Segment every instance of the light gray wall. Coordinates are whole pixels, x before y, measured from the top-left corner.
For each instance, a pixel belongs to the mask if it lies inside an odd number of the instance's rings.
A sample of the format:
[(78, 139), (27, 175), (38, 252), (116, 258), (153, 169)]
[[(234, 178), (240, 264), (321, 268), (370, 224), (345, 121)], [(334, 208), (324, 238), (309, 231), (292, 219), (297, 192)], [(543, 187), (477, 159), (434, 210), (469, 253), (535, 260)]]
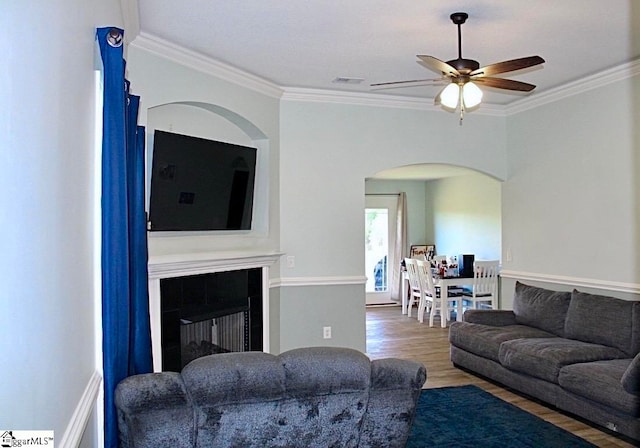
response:
[(427, 200), (427, 218), (430, 222), (429, 227), (433, 229), (433, 240), (438, 254), (450, 256), (462, 254), (474, 254), (477, 260), (499, 260), (501, 256), (501, 182), (484, 174), (472, 173), (464, 175), (456, 176), (426, 182)]
[[(296, 266), (292, 268), (282, 267), (281, 309), (301, 309), (297, 301), (302, 301), (306, 318), (293, 321), (282, 315), (282, 348), (317, 344), (323, 326), (332, 326), (334, 335), (333, 343), (365, 350), (364, 309), (365, 297), (363, 284), (340, 284), (364, 277), (364, 179), (384, 169), (420, 163), (445, 163), (474, 168), (498, 177), (506, 176), (505, 118), (480, 115), (470, 116), (460, 128), (457, 118), (441, 111), (426, 111), (369, 106), (323, 103), (313, 101), (289, 100), (285, 97), (281, 106), (281, 146), (280, 195), (281, 249), (296, 258)], [(306, 300), (305, 288), (312, 288), (312, 301)], [(313, 316), (328, 316), (321, 321)], [(478, 152), (477, 147), (488, 148)]]
[[(296, 256), (296, 266), (292, 272), (283, 267), (283, 277), (362, 275), (364, 269), (363, 240), (364, 179), (384, 169), (420, 163), (445, 163), (475, 168), (498, 177), (506, 177), (506, 158), (504, 118), (478, 115), (465, 122), (462, 132), (455, 117), (440, 111), (434, 112), (284, 100), (281, 107), (281, 170), (280, 174), (281, 196), (281, 246), (284, 251)], [(486, 151), (477, 151), (477, 147), (487, 147)]]
[[(90, 379), (96, 370), (94, 310), (94, 165), (94, 118), (95, 114), (94, 47), (96, 26), (123, 26), (119, 0), (57, 0), (49, 2), (2, 2), (3, 38), (0, 43), (4, 66), (0, 74), (0, 95), (3, 111), (0, 117), (2, 163), (0, 176), (1, 206), (0, 221), (2, 290), (0, 294), (1, 336), (0, 357), (5, 363), (1, 376), (0, 399), (0, 421), (3, 429), (30, 429), (53, 430), (60, 441)], [(95, 419), (90, 425), (90, 431), (95, 431)]]
[[(208, 103), (234, 112), (257, 126), (269, 138), (271, 153), (269, 172), (269, 234), (264, 238), (245, 236), (175, 236), (150, 241), (150, 253), (240, 249), (246, 248), (272, 250), (280, 249), (295, 258), (295, 267), (289, 268), (279, 264), (272, 269), (272, 294), (279, 303), (279, 322), (270, 321), (271, 330), (281, 335), (277, 344), (283, 349), (295, 346), (316, 345), (323, 326), (332, 326), (334, 337), (329, 343), (365, 350), (364, 325), (354, 324), (364, 322), (364, 186), (365, 178), (384, 169), (416, 163), (448, 163), (470, 167), (501, 177), (506, 176), (505, 118), (478, 115), (468, 118), (462, 129), (454, 116), (434, 111), (322, 103), (269, 97), (138, 48), (135, 43), (129, 49), (129, 75), (136, 93), (142, 97), (142, 124), (147, 121), (147, 111), (159, 105), (189, 101)], [(304, 308), (306, 319), (294, 318), (290, 311)], [(342, 309), (335, 304), (351, 302), (355, 304)], [(482, 154), (475, 150), (477, 144), (488, 149)], [(329, 316), (323, 323), (313, 316)], [(313, 288), (307, 293), (300, 293), (303, 288)]]
[[(363, 285), (289, 286), (281, 289), (281, 293), (284, 299), (280, 307), (281, 328), (280, 351), (306, 346), (346, 346), (365, 351), (365, 289)], [(332, 330), (332, 339), (323, 339), (323, 326), (330, 326)]]
[[(610, 289), (627, 286), (636, 288), (640, 280), (640, 167), (640, 141), (638, 134), (640, 99), (640, 77), (637, 76), (516, 114), (508, 118), (507, 133), (509, 176), (503, 187), (503, 266), (505, 270), (545, 277), (558, 277), (556, 282), (570, 284), (583, 279), (598, 282)], [(503, 297), (512, 296), (514, 279), (503, 281)], [(512, 256), (510, 261), (506, 255), (508, 250)], [(601, 293), (611, 292), (604, 288)]]
[[(284, 95), (282, 99), (271, 98), (135, 48), (130, 50), (130, 70), (146, 107), (194, 98), (233, 110), (257, 125), (276, 144), (270, 171), (270, 234), (257, 246), (278, 249), (295, 258), (295, 267), (280, 266), (272, 275), (278, 298), (280, 349), (328, 343), (365, 350), (365, 329), (357, 323), (364, 322), (364, 262), (363, 219), (365, 179), (384, 169), (420, 163), (442, 163), (467, 167), (508, 182), (502, 187), (502, 224), (492, 222), (489, 227), (503, 234), (502, 251), (512, 254), (507, 270), (608, 279), (631, 283), (637, 281), (637, 260), (629, 247), (637, 247), (637, 188), (637, 163), (633, 127), (637, 89), (627, 82), (606, 89), (615, 93), (612, 99), (596, 90), (508, 117), (468, 114), (462, 127), (450, 113), (359, 104), (340, 104)], [(233, 237), (223, 241), (202, 239), (208, 248), (249, 247), (254, 241)], [(493, 240), (473, 249), (481, 257), (507, 259), (487, 248), (500, 251), (500, 243)], [(610, 263), (604, 270), (594, 266), (615, 255), (624, 265), (619, 268)], [(318, 340), (324, 326), (332, 326), (335, 337), (330, 341)], [(201, 246), (179, 238), (170, 250)], [(588, 246), (599, 243), (595, 258)], [(494, 216), (498, 203), (492, 202)]]

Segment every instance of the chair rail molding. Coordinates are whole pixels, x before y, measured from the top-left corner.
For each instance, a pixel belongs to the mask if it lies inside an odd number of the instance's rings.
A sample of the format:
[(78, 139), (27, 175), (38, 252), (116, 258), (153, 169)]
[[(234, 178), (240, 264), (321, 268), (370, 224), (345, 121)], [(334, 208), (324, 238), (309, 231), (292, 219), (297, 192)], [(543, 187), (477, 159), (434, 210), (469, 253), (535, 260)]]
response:
[(328, 276), (326, 277), (285, 277), (273, 280), (270, 283), (270, 287), (282, 287), (315, 286), (330, 286), (353, 285), (362, 285), (366, 284), (366, 276)]
[(536, 273), (508, 270), (500, 270), (500, 277), (528, 281), (536, 281), (554, 284), (568, 285), (574, 287), (583, 287), (635, 294), (640, 294), (640, 283), (632, 283), (575, 277), (554, 275), (550, 274)]

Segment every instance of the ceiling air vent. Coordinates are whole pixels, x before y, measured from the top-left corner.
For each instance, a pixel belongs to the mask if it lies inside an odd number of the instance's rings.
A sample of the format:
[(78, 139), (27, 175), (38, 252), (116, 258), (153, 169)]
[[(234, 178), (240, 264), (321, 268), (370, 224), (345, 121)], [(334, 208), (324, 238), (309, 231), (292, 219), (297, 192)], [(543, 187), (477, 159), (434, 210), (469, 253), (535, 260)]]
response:
[(339, 84), (359, 84), (363, 82), (364, 80), (363, 78), (343, 77), (337, 77), (331, 82)]

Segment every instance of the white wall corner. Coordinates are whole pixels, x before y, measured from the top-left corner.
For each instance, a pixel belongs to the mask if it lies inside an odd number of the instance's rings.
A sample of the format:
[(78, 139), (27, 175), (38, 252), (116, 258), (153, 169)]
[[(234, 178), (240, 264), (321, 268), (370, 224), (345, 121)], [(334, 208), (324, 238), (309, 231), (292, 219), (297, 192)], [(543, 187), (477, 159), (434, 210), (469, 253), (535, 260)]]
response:
[(61, 441), (56, 444), (59, 448), (78, 448), (94, 408), (96, 405), (102, 382), (102, 375), (96, 370), (91, 377), (79, 401), (68, 425), (62, 437)]
[(124, 37), (127, 44), (132, 42), (140, 33), (139, 8), (138, 0), (120, 0), (121, 5), (124, 29), (125, 30)]

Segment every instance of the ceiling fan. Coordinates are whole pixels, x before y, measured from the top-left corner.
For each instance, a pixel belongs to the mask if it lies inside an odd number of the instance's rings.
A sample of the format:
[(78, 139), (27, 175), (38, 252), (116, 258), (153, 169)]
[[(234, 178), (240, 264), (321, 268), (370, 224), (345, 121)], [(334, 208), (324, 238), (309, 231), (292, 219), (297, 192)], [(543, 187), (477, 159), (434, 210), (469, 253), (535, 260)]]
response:
[(455, 109), (460, 106), (462, 121), (463, 111), (481, 104), (482, 92), (475, 83), (489, 87), (514, 91), (527, 92), (533, 90), (536, 86), (532, 84), (508, 79), (493, 77), (493, 75), (524, 69), (544, 63), (544, 59), (539, 56), (532, 56), (500, 62), (481, 67), (477, 61), (462, 58), (462, 42), (461, 25), (466, 22), (469, 14), (462, 12), (457, 12), (450, 15), (451, 20), (458, 28), (458, 58), (444, 62), (432, 56), (424, 55), (417, 55), (421, 64), (430, 69), (441, 74), (441, 78), (390, 82), (371, 84), (371, 88), (384, 88), (407, 87), (432, 83), (449, 83), (436, 95), (435, 104), (440, 104), (449, 109)]

